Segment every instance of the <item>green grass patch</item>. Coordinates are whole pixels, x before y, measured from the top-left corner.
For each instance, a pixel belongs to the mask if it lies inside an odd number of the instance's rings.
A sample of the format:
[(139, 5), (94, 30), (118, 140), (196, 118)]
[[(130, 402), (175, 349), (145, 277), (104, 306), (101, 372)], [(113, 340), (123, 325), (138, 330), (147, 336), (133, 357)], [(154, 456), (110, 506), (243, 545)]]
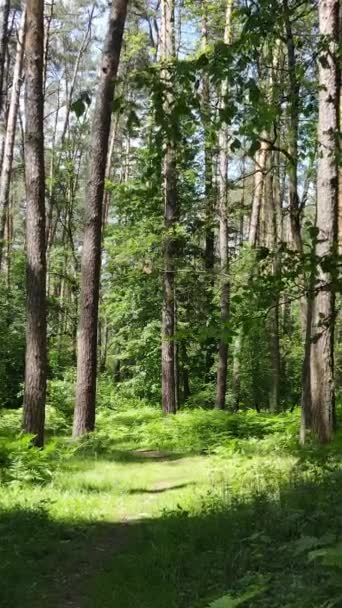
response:
[[(237, 415), (203, 410), (185, 411), (174, 417), (165, 418), (155, 408), (145, 407), (113, 411), (100, 409), (97, 432), (74, 444), (62, 431), (64, 423), (57, 411), (50, 410), (48, 450), (40, 451), (30, 448), (27, 438), (20, 437), (20, 413), (4, 414), (0, 420), (0, 535), (0, 605), (4, 608), (77, 606), (81, 608), (231, 608), (240, 605), (252, 608), (329, 608), (342, 605), (342, 445), (341, 436), (328, 448), (319, 448), (313, 444), (301, 451), (297, 444), (298, 412), (276, 416), (246, 412)], [(57, 437), (52, 437), (52, 428), (58, 428)]]

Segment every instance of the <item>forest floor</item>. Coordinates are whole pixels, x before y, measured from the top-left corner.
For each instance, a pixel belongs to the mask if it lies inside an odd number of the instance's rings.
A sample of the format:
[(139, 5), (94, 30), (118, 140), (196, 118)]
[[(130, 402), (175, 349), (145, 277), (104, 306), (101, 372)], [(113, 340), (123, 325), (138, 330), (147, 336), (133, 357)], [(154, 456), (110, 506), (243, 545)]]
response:
[[(43, 483), (38, 480), (39, 464), (26, 461), (21, 447), (11, 464), (13, 479), (0, 486), (0, 608), (190, 608), (232, 608), (242, 604), (247, 607), (322, 608), (342, 607), (342, 445), (339, 437), (332, 447), (322, 449), (312, 444), (303, 451), (297, 445), (298, 412), (274, 417), (247, 412), (236, 415), (202, 410), (186, 412), (170, 420), (163, 418), (153, 407), (100, 414), (98, 432), (75, 446), (59, 432), (49, 440), (51, 474)], [(36, 471), (36, 479), (29, 479), (29, 470)], [(48, 457), (41, 464), (48, 467)]]

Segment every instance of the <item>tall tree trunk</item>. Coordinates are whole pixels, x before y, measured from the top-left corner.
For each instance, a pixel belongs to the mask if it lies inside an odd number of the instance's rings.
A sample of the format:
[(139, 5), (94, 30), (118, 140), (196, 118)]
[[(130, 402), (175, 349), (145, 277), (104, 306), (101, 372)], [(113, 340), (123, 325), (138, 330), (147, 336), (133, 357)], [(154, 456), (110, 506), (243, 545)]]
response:
[(165, 118), (169, 119), (168, 129), (165, 135), (163, 150), (164, 228), (165, 226), (164, 247), (163, 300), (162, 335), (162, 406), (165, 413), (176, 413), (177, 406), (175, 368), (175, 344), (174, 339), (176, 327), (175, 322), (175, 260), (176, 246), (174, 232), (177, 215), (177, 188), (175, 139), (171, 128), (173, 107), (173, 83), (172, 62), (175, 58), (175, 38), (174, 27), (175, 11), (174, 0), (162, 0), (162, 29), (161, 33), (162, 39), (162, 71), (161, 76), (165, 92), (165, 98), (163, 110)]
[[(268, 321), (270, 353), (271, 357), (271, 381), (269, 397), (270, 411), (275, 412), (279, 411), (280, 401), (280, 386), (281, 362), (280, 347), (279, 324), (279, 291), (276, 285), (273, 290), (272, 304)], [(279, 188), (275, 187), (275, 179), (272, 170), (272, 165), (274, 165), (274, 154), (270, 156), (269, 161), (271, 165), (268, 169), (266, 181), (266, 199), (270, 212), (270, 235), (269, 247), (272, 252), (273, 257), (272, 264), (272, 272), (273, 276), (278, 277), (280, 273), (280, 256), (278, 248), (278, 236), (280, 231), (278, 226), (280, 201), (279, 198)]]
[[(229, 309), (230, 287), (228, 276), (229, 268), (228, 235), (228, 132), (227, 125), (223, 123), (220, 129), (219, 138), (219, 165), (218, 188), (219, 238), (220, 271), (221, 289), (220, 303), (221, 319), (223, 332), (225, 331), (229, 315)], [(224, 409), (225, 403), (227, 380), (228, 350), (228, 344), (227, 340), (224, 336), (219, 343), (218, 354), (217, 384), (216, 391), (216, 400), (215, 405), (217, 409)], [(233, 0), (228, 0), (227, 5), (224, 41), (227, 45), (231, 43), (231, 28)], [(223, 81), (221, 89), (221, 107), (224, 108), (227, 102), (228, 90), (228, 81)]]
[(95, 425), (96, 378), (97, 366), (97, 334), (102, 232), (102, 211), (105, 175), (115, 83), (120, 57), (128, 0), (113, 0), (108, 30), (102, 57), (99, 82), (93, 119), (89, 168), (89, 175), (81, 274), (80, 320), (78, 342), (76, 401), (74, 417), (73, 434), (75, 438), (93, 430)]
[(0, 115), (3, 111), (3, 85), (5, 68), (6, 58), (6, 53), (8, 41), (8, 23), (10, 7), (10, 0), (0, 0)]
[(0, 187), (0, 211), (1, 215), (0, 220), (0, 268), (1, 270), (4, 244), (4, 237), (7, 214), (9, 202), (10, 185), (16, 129), (20, 93), (22, 78), (22, 73), (24, 53), (25, 27), (26, 19), (26, 9), (24, 9), (22, 15), (21, 21), (19, 29), (15, 63), (13, 77), (12, 89), (10, 103), (8, 113), (3, 155), (3, 160), (1, 168)]
[(25, 67), (26, 83), (25, 106), (26, 110), (25, 151), (26, 203), (27, 208), (26, 227), (27, 271), (27, 314), (24, 407), (23, 427), (25, 432), (35, 434), (35, 445), (42, 446), (44, 441), (45, 402), (46, 396), (46, 275), (45, 238), (45, 189), (43, 117), (44, 113), (43, 90), (44, 23), (44, 0), (27, 0), (27, 28), (25, 46)]
[[(301, 230), (301, 224), (302, 206), (300, 203), (298, 193), (298, 147), (299, 125), (300, 101), (300, 85), (298, 79), (296, 54), (289, 7), (288, 0), (283, 0), (287, 55), (287, 64), (289, 83), (289, 116), (288, 139), (288, 151), (290, 156), (287, 167), (289, 198), (289, 210), (290, 232), (291, 244), (297, 252), (302, 253), (303, 249)], [(300, 304), (301, 326), (303, 338), (305, 341), (307, 317), (307, 309), (308, 303), (306, 297), (303, 295), (300, 300)], [(305, 276), (300, 277), (301, 286), (304, 292), (306, 280)]]
[(298, 139), (299, 117), (299, 84), (297, 74), (295, 48), (288, 4), (288, 0), (283, 0), (286, 39), (287, 53), (287, 64), (289, 83), (289, 117), (288, 140), (288, 150), (290, 157), (287, 170), (288, 176), (289, 200), (289, 209), (291, 236), (292, 243), (297, 251), (301, 251), (302, 247), (301, 234), (300, 208), (298, 192)]
[[(205, 243), (204, 260), (206, 273), (206, 283), (208, 287), (207, 300), (207, 309), (206, 314), (210, 317), (213, 305), (214, 269), (215, 254), (214, 245), (214, 207), (213, 184), (213, 147), (211, 139), (212, 121), (210, 102), (210, 82), (208, 74), (204, 74), (203, 78), (202, 93), (202, 105), (201, 110), (204, 135), (204, 185), (205, 207)], [(206, 342), (205, 349), (205, 365), (206, 381), (209, 382), (212, 378), (211, 372), (214, 360), (215, 348), (215, 341), (209, 338)], [(206, 52), (208, 44), (208, 11), (207, 0), (202, 0), (202, 30), (201, 35), (202, 51)]]
[(312, 430), (321, 442), (331, 441), (334, 426), (335, 412), (334, 367), (334, 327), (335, 319), (334, 272), (322, 266), (322, 262), (334, 256), (337, 248), (337, 179), (338, 175), (336, 135), (338, 124), (338, 32), (339, 0), (320, 0), (318, 5), (320, 34), (325, 49), (319, 61), (319, 107), (318, 130), (317, 204), (317, 217), (316, 224), (318, 231), (315, 251), (319, 264), (314, 288), (315, 292), (312, 303), (312, 321), (310, 325), (310, 342), (309, 391), (307, 407), (311, 409)]
[[(340, 162), (338, 178), (338, 221), (337, 225), (338, 235), (338, 251), (339, 255), (342, 255), (342, 163), (341, 159), (342, 149), (341, 139), (339, 145)], [(342, 62), (340, 59), (339, 68), (339, 122), (338, 127), (340, 134), (342, 131)], [(341, 0), (340, 0), (339, 5), (339, 45), (342, 49), (342, 4)]]

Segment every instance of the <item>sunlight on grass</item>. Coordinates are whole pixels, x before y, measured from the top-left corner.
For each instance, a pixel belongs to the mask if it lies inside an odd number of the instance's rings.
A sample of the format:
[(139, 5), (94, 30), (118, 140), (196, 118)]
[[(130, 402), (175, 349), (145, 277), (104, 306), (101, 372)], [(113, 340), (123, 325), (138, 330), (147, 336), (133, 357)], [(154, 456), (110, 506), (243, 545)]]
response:
[[(32, 452), (13, 435), (13, 414), (10, 426), (5, 416), (0, 423), (3, 440), (3, 457), (10, 466), (11, 476), (0, 488), (0, 530), (2, 538), (0, 569), (6, 608), (16, 608), (29, 602), (32, 607), (50, 606), (68, 605), (68, 598), (77, 592), (82, 607), (97, 608), (205, 608), (218, 597), (241, 597), (251, 589), (264, 589), (246, 608), (262, 607), (322, 608), (326, 599), (322, 584), (335, 596), (337, 592), (332, 570), (317, 558), (309, 567), (306, 554), (312, 549), (335, 545), (338, 539), (337, 522), (342, 521), (341, 437), (328, 449), (310, 446), (303, 452), (298, 449), (297, 438), (298, 412), (275, 417), (251, 413), (235, 416), (222, 412), (188, 411), (167, 420), (153, 408), (145, 408), (137, 414), (136, 409), (100, 414), (98, 431), (75, 444), (61, 435), (51, 442), (50, 452)], [(306, 602), (305, 595), (310, 584), (321, 603)], [(40, 467), (49, 465), (50, 477), (40, 481)], [(301, 603), (290, 599), (292, 586)], [(11, 443), (11, 455), (6, 450), (6, 440)], [(20, 570), (20, 585), (14, 582)], [(65, 580), (61, 599), (60, 582)], [(293, 563), (293, 552), (298, 552), (298, 558)], [(317, 534), (317, 529), (325, 531), (326, 536)]]

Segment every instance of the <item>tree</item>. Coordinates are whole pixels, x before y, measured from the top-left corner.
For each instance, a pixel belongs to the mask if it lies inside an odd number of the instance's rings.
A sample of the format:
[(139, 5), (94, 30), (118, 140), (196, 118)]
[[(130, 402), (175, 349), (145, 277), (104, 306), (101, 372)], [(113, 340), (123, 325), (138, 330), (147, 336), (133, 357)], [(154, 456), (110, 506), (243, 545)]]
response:
[(161, 8), (162, 12), (161, 41), (162, 48), (161, 55), (162, 67), (161, 76), (164, 94), (163, 112), (164, 116), (163, 173), (164, 221), (165, 232), (164, 237), (163, 305), (162, 330), (162, 406), (165, 413), (175, 413), (177, 408), (175, 371), (176, 367), (175, 348), (175, 332), (176, 328), (175, 309), (175, 260), (176, 246), (174, 233), (177, 215), (177, 193), (176, 154), (173, 118), (174, 88), (172, 69), (172, 63), (175, 59), (175, 38), (174, 27), (175, 11), (174, 0), (162, 0)]
[(18, 39), (12, 86), (11, 96), (7, 119), (6, 130), (0, 180), (0, 268), (1, 270), (4, 244), (5, 227), (9, 202), (11, 172), (12, 168), (17, 118), (18, 111), (22, 78), (22, 72), (24, 53), (25, 27), (26, 19), (26, 8), (24, 8), (18, 33)]
[[(213, 168), (214, 163), (212, 125), (212, 118), (210, 82), (209, 73), (204, 73), (203, 77), (202, 92), (201, 109), (203, 129), (204, 149), (204, 185), (205, 207), (205, 248), (204, 252), (205, 264), (205, 269), (207, 273), (208, 292), (207, 303), (207, 314), (210, 318), (213, 309), (214, 265), (215, 260), (214, 207)], [(209, 23), (208, 8), (208, 0), (202, 0), (201, 7), (201, 49), (204, 54), (208, 51), (209, 33), (208, 29)], [(206, 377), (207, 381), (211, 380), (213, 361), (214, 363), (215, 343), (212, 339), (208, 339), (206, 346)]]
[(26, 80), (25, 103), (25, 117), (26, 121), (25, 136), (26, 213), (27, 286), (27, 315), (24, 408), (23, 427), (26, 432), (35, 434), (34, 441), (37, 446), (42, 446), (44, 441), (45, 400), (46, 396), (46, 272), (45, 239), (45, 184), (44, 161), (44, 138), (43, 123), (44, 113), (43, 90), (44, 24), (44, 0), (27, 0), (27, 30), (25, 44), (25, 72)]
[(10, 0), (0, 0), (0, 114), (3, 110), (3, 86), (5, 66), (6, 55), (8, 39), (8, 23), (10, 8)]
[[(310, 422), (314, 433), (322, 443), (331, 441), (334, 426), (335, 412), (334, 364), (335, 286), (334, 260), (337, 252), (337, 204), (338, 188), (337, 145), (338, 111), (338, 34), (339, 0), (319, 0), (320, 53), (318, 61), (319, 75), (318, 155), (317, 178), (317, 213), (315, 239), (315, 253), (317, 261), (315, 281), (312, 285), (314, 292), (311, 302), (311, 312), (308, 316), (308, 326), (307, 331), (310, 337), (306, 344), (309, 351), (309, 378), (304, 379), (308, 384), (305, 399), (304, 408), (310, 411)], [(304, 420), (304, 424), (308, 425), (308, 420)]]
[[(229, 264), (229, 257), (228, 244), (229, 240), (228, 225), (228, 133), (227, 126), (224, 121), (221, 126), (219, 134), (218, 193), (219, 233), (219, 248), (221, 283), (220, 287), (221, 293), (220, 300), (220, 304), (222, 327), (223, 333), (227, 329), (226, 325), (228, 320), (229, 312), (230, 283), (228, 278)], [(227, 340), (224, 336), (220, 341), (218, 351), (217, 388), (216, 389), (216, 408), (220, 409), (224, 409), (225, 405), (227, 378), (228, 354), (228, 344)], [(224, 41), (227, 45), (231, 43), (232, 0), (228, 0), (226, 14), (226, 19), (224, 37)], [(228, 81), (224, 79), (221, 89), (221, 99), (220, 101), (222, 110), (227, 102), (228, 90)]]
[(102, 212), (105, 174), (116, 76), (119, 64), (124, 29), (127, 11), (128, 0), (113, 0), (100, 68), (100, 78), (97, 90), (91, 137), (91, 150), (88, 173), (89, 177), (87, 195), (85, 225), (82, 256), (80, 316), (78, 342), (76, 400), (74, 416), (73, 435), (77, 437), (94, 429), (95, 423), (96, 382), (97, 366), (97, 338), (99, 291), (101, 261), (102, 229)]

